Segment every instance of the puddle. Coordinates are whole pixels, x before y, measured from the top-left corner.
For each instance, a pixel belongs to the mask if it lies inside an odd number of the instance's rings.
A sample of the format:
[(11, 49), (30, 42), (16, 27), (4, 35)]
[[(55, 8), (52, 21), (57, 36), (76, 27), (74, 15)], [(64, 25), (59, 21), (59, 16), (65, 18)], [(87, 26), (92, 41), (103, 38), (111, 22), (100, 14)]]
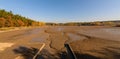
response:
[(45, 42), (45, 38), (43, 37), (38, 37), (40, 38), (36, 38), (32, 39), (32, 42), (41, 42), (41, 43)]
[(115, 29), (117, 28), (113, 29), (115, 28), (111, 29), (101, 29), (111, 34), (115, 34), (120, 35), (120, 29)]
[(62, 31), (64, 29), (62, 28), (58, 28), (58, 31)]
[(70, 42), (80, 40), (86, 39), (87, 38), (76, 34), (70, 33), (67, 34), (70, 39)]

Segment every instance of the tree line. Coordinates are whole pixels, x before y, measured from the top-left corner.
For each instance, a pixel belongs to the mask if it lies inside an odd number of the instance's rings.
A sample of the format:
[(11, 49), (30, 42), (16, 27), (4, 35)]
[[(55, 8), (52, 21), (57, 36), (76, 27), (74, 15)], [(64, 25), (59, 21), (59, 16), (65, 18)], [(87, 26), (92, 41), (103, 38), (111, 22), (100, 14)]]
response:
[(120, 21), (97, 21), (95, 22), (74, 22), (62, 23), (46, 23), (46, 25), (55, 26), (113, 26), (120, 27)]
[(61, 23), (48, 23), (40, 22), (33, 20), (29, 18), (27, 18), (18, 14), (13, 14), (12, 11), (5, 11), (4, 9), (0, 9), (0, 27), (15, 27), (28, 26), (41, 26), (45, 25), (54, 26), (115, 26), (120, 27), (120, 21), (103, 21), (89, 22), (75, 22)]
[(5, 9), (0, 9), (0, 27), (15, 27), (28, 26), (41, 26), (45, 24), (42, 22), (35, 21), (31, 19), (24, 17), (18, 14), (13, 14), (12, 11), (8, 11), (10, 12), (3, 10)]

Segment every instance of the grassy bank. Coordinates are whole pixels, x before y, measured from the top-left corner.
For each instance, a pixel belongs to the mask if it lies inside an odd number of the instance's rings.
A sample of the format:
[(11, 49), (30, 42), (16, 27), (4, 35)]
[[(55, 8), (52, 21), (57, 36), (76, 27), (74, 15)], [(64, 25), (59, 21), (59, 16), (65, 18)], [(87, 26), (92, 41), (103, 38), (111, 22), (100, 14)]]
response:
[(2, 27), (4, 28), (0, 28), (0, 32), (5, 32), (10, 31), (19, 30), (32, 28), (34, 27)]

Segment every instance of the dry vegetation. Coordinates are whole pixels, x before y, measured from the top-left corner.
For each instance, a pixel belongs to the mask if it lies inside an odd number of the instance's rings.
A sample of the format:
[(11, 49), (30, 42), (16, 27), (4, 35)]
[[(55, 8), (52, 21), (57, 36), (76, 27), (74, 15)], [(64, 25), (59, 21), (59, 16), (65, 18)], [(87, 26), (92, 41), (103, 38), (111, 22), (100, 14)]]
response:
[(13, 14), (12, 11), (8, 12), (4, 10), (0, 10), (0, 27), (15, 27), (28, 26), (43, 26), (44, 24), (44, 22), (40, 22), (27, 18), (22, 16), (18, 14)]

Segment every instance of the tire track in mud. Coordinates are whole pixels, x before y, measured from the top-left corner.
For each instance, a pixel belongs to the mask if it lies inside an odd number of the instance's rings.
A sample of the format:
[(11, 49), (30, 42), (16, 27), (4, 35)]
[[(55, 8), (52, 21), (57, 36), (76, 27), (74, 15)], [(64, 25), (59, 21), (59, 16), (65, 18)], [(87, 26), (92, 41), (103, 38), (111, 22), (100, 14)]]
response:
[[(120, 45), (119, 47), (120, 43), (120, 42), (111, 40), (104, 39), (96, 37), (83, 34), (75, 32), (70, 32), (73, 34), (80, 36), (86, 37), (86, 39), (75, 41), (77, 42), (70, 42), (70, 46), (71, 44), (74, 49), (75, 53), (75, 54), (79, 55), (76, 57), (81, 58), (83, 58), (79, 56), (82, 55), (83, 55), (87, 57), (92, 57), (92, 59), (96, 59), (94, 58), (101, 59), (119, 59), (120, 57), (117, 56), (120, 56)], [(69, 40), (71, 40), (71, 39), (68, 35)], [(87, 59), (86, 57), (85, 59)], [(79, 46), (76, 46), (77, 45)], [(110, 48), (111, 47), (113, 48)]]
[[(49, 44), (48, 44), (50, 49), (49, 51), (51, 51), (51, 48), (55, 52), (52, 54), (51, 53), (47, 53), (47, 57), (53, 56), (54, 55), (54, 58), (56, 56), (58, 57), (56, 54), (58, 53), (61, 53), (62, 51), (65, 51), (65, 48), (64, 45), (67, 42), (67, 43), (70, 43), (70, 41), (73, 42), (71, 41), (72, 40), (70, 36), (68, 36), (68, 33), (70, 33), (80, 37), (82, 36), (82, 37), (85, 37), (86, 39), (90, 39), (94, 37), (91, 37), (83, 34), (79, 34), (80, 33), (72, 32), (72, 33), (71, 32), (64, 32), (63, 30), (62, 32), (48, 32), (48, 31), (45, 31), (45, 33), (48, 33), (49, 34), (49, 38), (47, 39), (49, 41)], [(62, 44), (63, 46), (60, 48), (59, 49), (56, 49), (56, 46), (53, 46), (53, 43), (55, 45), (55, 42), (58, 42), (59, 43), (60, 42), (60, 39), (58, 39), (58, 41), (53, 41), (57, 39), (57, 36), (54, 35), (57, 33), (57, 35), (62, 34), (59, 37), (63, 37), (63, 36), (66, 37), (66, 40), (63, 39), (64, 40), (64, 42), (62, 40), (63, 44)], [(54, 36), (55, 36), (55, 37)], [(53, 37), (54, 37), (54, 38)], [(48, 49), (47, 49), (48, 50)], [(59, 58), (58, 59), (59, 59)]]
[(65, 43), (69, 43), (68, 44), (74, 41), (80, 40), (83, 41), (84, 40), (93, 38), (93, 37), (82, 34), (81, 34), (74, 32), (64, 32), (64, 35), (69, 39), (65, 41)]
[(43, 56), (40, 58), (49, 59), (60, 59), (60, 57), (58, 55), (58, 50), (54, 47), (52, 46), (53, 42), (53, 39), (50, 37), (54, 36), (49, 32), (48, 33), (45, 29), (44, 32), (48, 34), (49, 34), (49, 36), (44, 43), (46, 44), (45, 48), (41, 51), (40, 55)]
[[(103, 39), (101, 38), (96, 37), (92, 36), (91, 36), (84, 34), (79, 33), (75, 31), (71, 31), (73, 32), (65, 32), (65, 35), (69, 38), (67, 39), (71, 40), (70, 36), (67, 34), (70, 34), (68, 33), (73, 34), (80, 37), (86, 37), (82, 39), (84, 40), (83, 41), (87, 39)], [(104, 38), (103, 40), (105, 40)]]
[[(110, 53), (114, 55), (113, 53), (109, 52), (108, 51), (107, 53), (107, 49), (111, 51), (114, 51), (109, 49), (107, 47), (109, 46), (110, 47), (114, 47), (115, 45), (116, 49), (118, 47), (116, 45), (118, 44), (114, 45), (109, 45), (112, 44), (117, 43), (115, 42), (108, 40), (92, 36), (91, 36), (84, 34), (74, 31), (68, 31), (70, 32), (65, 31), (57, 32), (51, 31), (53, 32), (48, 31), (44, 31), (49, 34), (49, 39), (48, 39), (50, 43), (49, 44), (50, 49), (54, 50), (54, 54), (48, 53), (47, 52), (47, 57), (51, 57), (52, 59), (56, 59), (54, 58), (59, 59), (61, 58), (56, 54), (58, 53), (62, 53), (62, 51), (65, 51), (64, 48), (64, 43), (70, 43), (68, 44), (72, 45), (70, 44), (75, 42), (77, 42), (77, 43), (76, 45), (76, 43), (75, 44), (75, 46), (77, 45), (78, 43), (78, 45), (80, 48), (79, 47), (78, 50), (76, 50), (80, 52), (78, 53), (82, 52), (83, 53), (87, 53), (89, 55), (94, 57), (99, 56), (107, 58), (107, 56), (103, 55), (105, 54), (109, 54)], [(59, 45), (59, 41), (60, 42), (65, 42), (61, 44), (63, 45), (61, 48), (57, 49), (56, 48), (57, 45), (56, 46), (54, 45), (53, 47), (53, 44), (57, 44), (58, 43), (54, 43), (57, 42), (58, 42)], [(60, 37), (65, 37), (66, 37), (64, 41), (63, 41), (60, 39), (59, 39), (58, 38)], [(76, 36), (77, 36), (78, 42), (77, 41), (77, 40), (74, 40)], [(77, 49), (77, 47), (74, 47), (73, 44), (72, 46), (73, 48)], [(99, 52), (103, 52), (104, 54), (102, 54)], [(58, 39), (59, 40), (56, 41), (55, 41), (57, 38)], [(60, 36), (59, 37), (57, 36), (54, 35), (58, 35)], [(81, 49), (83, 50), (79, 50), (79, 49)], [(83, 38), (80, 37), (85, 37)], [(102, 51), (100, 50), (103, 49)], [(58, 34), (62, 34), (60, 35)], [(75, 49), (74, 51), (76, 51)], [(104, 52), (105, 50), (106, 52)], [(81, 53), (80, 55), (82, 55)]]
[[(88, 39), (91, 39), (92, 37), (82, 34), (81, 34), (74, 32), (65, 32), (63, 31), (59, 33), (59, 34), (63, 33), (61, 34), (66, 37), (66, 41), (65, 39), (64, 43), (69, 43), (72, 39), (71, 39), (69, 35), (68, 37), (68, 33), (76, 34), (75, 35), (84, 37)], [(64, 49), (64, 45), (65, 44), (62, 44), (63, 46), (61, 49), (56, 49), (56, 47), (52, 46), (54, 42), (53, 41), (54, 39), (50, 37), (53, 37), (55, 35), (51, 35), (57, 33), (58, 35), (58, 32), (52, 32), (45, 30), (46, 31), (44, 32), (49, 34), (49, 42), (50, 40), (49, 46), (50, 48), (55, 50), (58, 51)], [(56, 38), (57, 40), (57, 37)], [(60, 41), (60, 40), (59, 39), (59, 41)]]
[[(61, 50), (64, 47), (64, 43), (66, 40), (68, 40), (63, 33), (62, 34), (61, 33), (58, 34), (60, 38), (58, 38), (58, 36), (54, 36), (54, 34), (53, 35), (51, 35), (52, 37), (50, 39), (51, 40), (50, 47), (56, 50), (58, 50), (58, 51)], [(54, 38), (52, 38), (54, 36)], [(57, 45), (55, 46), (55, 45)], [(60, 35), (59, 34), (60, 34)]]
[[(67, 55), (64, 53), (65, 51), (64, 44), (67, 39), (68, 41), (68, 39), (65, 35), (63, 31), (59, 32), (52, 32), (48, 30), (49, 31), (45, 30), (44, 32), (48, 34), (49, 34), (49, 38), (46, 40), (50, 42), (49, 43), (48, 42), (45, 49), (44, 47), (44, 50), (42, 52), (42, 56), (45, 56), (43, 57), (47, 56), (47, 57), (45, 58), (47, 59), (47, 58), (48, 57), (51, 57), (49, 58), (48, 59), (62, 59), (60, 58), (65, 59), (66, 56), (64, 58), (62, 57), (61, 56)], [(44, 52), (47, 51), (46, 53)], [(62, 51), (64, 50), (64, 52)]]

